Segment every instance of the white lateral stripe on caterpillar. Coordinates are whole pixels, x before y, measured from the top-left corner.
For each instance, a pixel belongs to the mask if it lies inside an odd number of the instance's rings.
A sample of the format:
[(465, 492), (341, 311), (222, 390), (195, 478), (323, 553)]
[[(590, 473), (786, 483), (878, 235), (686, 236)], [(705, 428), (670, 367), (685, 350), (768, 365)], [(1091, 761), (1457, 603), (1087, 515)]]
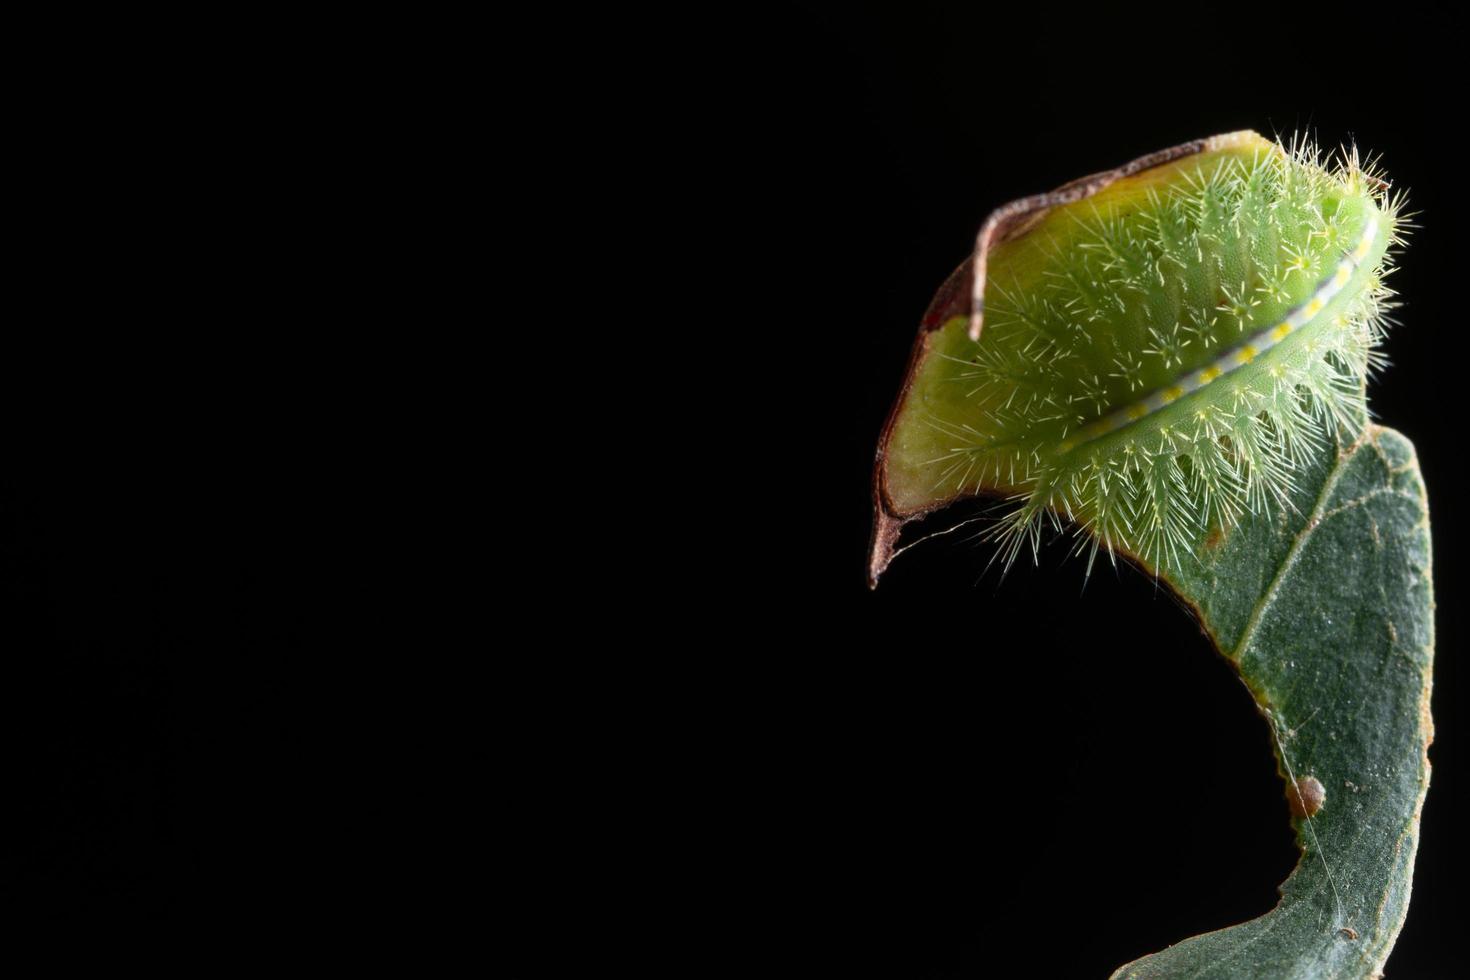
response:
[(1371, 216), (1358, 243), (1341, 259), (1333, 273), (1322, 281), (1307, 300), (1291, 311), (1281, 323), (1261, 331), (1245, 342), (1225, 353), (1210, 364), (1193, 372), (1169, 387), (1157, 391), (1146, 398), (1087, 425), (1073, 438), (1063, 442), (1059, 448), (1063, 453), (1142, 419), (1237, 368), (1247, 364), (1311, 321), (1346, 285), (1354, 271), (1369, 254), (1378, 231), (1377, 215)]

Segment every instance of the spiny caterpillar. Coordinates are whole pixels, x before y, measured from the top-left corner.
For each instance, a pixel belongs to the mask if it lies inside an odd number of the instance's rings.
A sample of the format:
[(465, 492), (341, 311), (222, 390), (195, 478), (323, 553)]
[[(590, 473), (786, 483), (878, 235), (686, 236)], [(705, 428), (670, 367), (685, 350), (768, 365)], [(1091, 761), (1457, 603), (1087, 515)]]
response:
[(873, 580), (887, 563), (900, 524), (959, 496), (997, 492), (1015, 503), (993, 532), (1007, 567), (1025, 544), (1038, 551), (1043, 525), (1070, 518), (1079, 533), (1079, 550), (1090, 540), (1089, 569), (1099, 547), (1129, 553), (1164, 571), (1181, 567), (1211, 529), (1231, 529), (1244, 517), (1288, 505), (1296, 472), (1336, 434), (1362, 425), (1364, 378), (1383, 362), (1375, 347), (1388, 323), (1390, 247), (1403, 241), (1402, 199), (1351, 150), (1327, 161), (1311, 146), (1282, 147), (1250, 132), (1187, 145), (998, 211), (985, 226), (969, 277), (974, 295), (966, 312), (955, 279), (931, 309), (907, 386), (880, 446)]

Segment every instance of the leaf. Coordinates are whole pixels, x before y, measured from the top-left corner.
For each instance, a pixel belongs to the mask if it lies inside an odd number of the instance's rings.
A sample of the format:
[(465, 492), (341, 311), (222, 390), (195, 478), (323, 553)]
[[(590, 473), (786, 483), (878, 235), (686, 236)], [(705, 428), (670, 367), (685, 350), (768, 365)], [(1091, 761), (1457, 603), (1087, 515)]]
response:
[(1429, 705), (1433, 636), (1430, 538), (1424, 487), (1411, 443), (1393, 430), (1368, 425), (1355, 445), (1325, 451), (1300, 484), (1296, 512), (1276, 521), (1249, 521), (1207, 549), (1200, 567), (1166, 580), (1193, 608), (1217, 648), (1236, 666), (1275, 735), (1279, 770), (1289, 783), (1312, 776), (1325, 788), (1325, 802), (1312, 818), (1293, 820), (1303, 859), (1281, 887), (1282, 899), (1274, 910), (1247, 923), (1192, 938), (1119, 969), (1113, 976), (1133, 980), (1188, 977), (1357, 978), (1378, 976), (1403, 923), (1408, 905), (1420, 815), (1429, 777), (1427, 750), (1433, 734)]
[[(1353, 978), (1378, 976), (1405, 919), (1429, 766), (1426, 752), (1433, 735), (1429, 699), (1433, 639), (1430, 541), (1425, 493), (1412, 445), (1398, 433), (1368, 423), (1362, 388), (1344, 398), (1345, 427), (1296, 457), (1282, 505), (1259, 509), (1229, 523), (1200, 521), (1184, 560), (1163, 564), (1117, 550), (1178, 593), (1251, 692), (1275, 738), (1278, 769), (1287, 787), (1319, 785), (1325, 796), (1316, 809), (1288, 790), (1302, 860), (1282, 886), (1279, 906), (1258, 919), (1186, 940), (1118, 969), (1115, 978), (1194, 977)], [(903, 525), (969, 495), (1014, 495), (1001, 473), (967, 491), (937, 487), (923, 469), (937, 447), (925, 416), (959, 404), (952, 378), (974, 352), (983, 310), (971, 297), (987, 275), (1028, 259), (1027, 236), (1048, 218), (1117, 184), (1129, 195), (1128, 181), (1159, 181), (1183, 159), (1240, 151), (1255, 134), (1236, 134), (1174, 148), (995, 211), (982, 230), (976, 253), (940, 289), (923, 320), (902, 391), (880, 442), (874, 477), (875, 521), (868, 576), (873, 586), (894, 555)]]

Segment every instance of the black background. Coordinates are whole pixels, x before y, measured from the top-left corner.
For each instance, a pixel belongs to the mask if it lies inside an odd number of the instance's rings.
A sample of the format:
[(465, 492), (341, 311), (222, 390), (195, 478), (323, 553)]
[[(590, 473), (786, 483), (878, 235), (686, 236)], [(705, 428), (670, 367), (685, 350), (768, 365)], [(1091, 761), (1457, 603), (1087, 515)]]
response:
[[(748, 287), (758, 299), (737, 332), (767, 389), (730, 388), (758, 425), (757, 453), (770, 463), (740, 469), (741, 508), (760, 517), (744, 551), (736, 632), (749, 627), (755, 664), (745, 676), (760, 694), (741, 734), (769, 758), (761, 823), (790, 861), (776, 881), (800, 881), (797, 917), (844, 966), (888, 976), (1104, 976), (1126, 960), (1269, 911), (1296, 855), (1266, 730), (1244, 689), (1174, 599), (1134, 569), (1102, 566), (1090, 577), (1057, 546), (1003, 578), (987, 568), (991, 547), (955, 534), (902, 555), (871, 594), (864, 583), (874, 442), (896, 392), (919, 318), (935, 289), (967, 253), (987, 212), (1000, 204), (1193, 138), (1245, 128), (1373, 150), (1422, 216), (1394, 283), (1405, 303), (1386, 349), (1394, 364), (1370, 389), (1372, 411), (1418, 445), (1433, 517), (1438, 604), (1433, 770), (1408, 921), (1388, 966), (1389, 976), (1446, 977), (1455, 922), (1463, 629), (1455, 621), (1465, 537), (1455, 487), (1460, 419), (1448, 407), (1466, 351), (1459, 324), (1459, 172), (1436, 81), (1412, 57), (1384, 72), (1353, 43), (1280, 28), (1281, 47), (1247, 48), (1235, 29), (1174, 35), (1141, 13), (1079, 18), (1042, 6), (1009, 22), (973, 6), (906, 7), (902, 10), (829, 9), (767, 25), (738, 74), (742, 122), (727, 180), (759, 206), (724, 296)], [(1312, 72), (1276, 61), (1289, 47), (1294, 62), (1331, 50)]]
[[(170, 63), (127, 98), (99, 82), (51, 125), (82, 146), (40, 141), (36, 164), (61, 185), (29, 197), (55, 214), (25, 256), (53, 316), (15, 341), (5, 362), (8, 454), (0, 479), (0, 579), (10, 816), (2, 896), (70, 923), (137, 918), (185, 943), (217, 931), (257, 950), (350, 913), (402, 939), (417, 911), (476, 949), (505, 904), (538, 959), (585, 947), (586, 921), (618, 934), (638, 961), (710, 929), (683, 972), (703, 975), (759, 947), (762, 972), (900, 977), (1095, 976), (1186, 936), (1267, 912), (1296, 857), (1266, 730), (1233, 673), (1169, 596), (1132, 569), (1084, 571), (1055, 548), (1000, 580), (985, 546), (950, 538), (901, 557), (874, 593), (864, 583), (873, 452), (923, 310), (992, 207), (1189, 139), (1246, 127), (1372, 148), (1424, 217), (1395, 282), (1406, 304), (1371, 406), (1418, 445), (1433, 514), (1438, 599), (1434, 766), (1410, 911), (1389, 975), (1444, 977), (1456, 910), (1462, 628), (1454, 621), (1465, 538), (1455, 495), (1462, 365), (1459, 172), (1431, 28), (1385, 27), (1415, 44), (1381, 64), (1372, 23), (1315, 24), (1245, 39), (1237, 23), (1167, 37), (1141, 14), (1077, 20), (1040, 7), (1012, 25), (960, 6), (884, 13), (847, 5), (643, 33), (654, 78), (635, 95), (608, 94), (639, 57), (598, 37), (599, 69), (539, 109), (546, 66), (571, 73), (576, 58), (550, 57), (488, 95), (459, 80), (417, 101), (383, 71), (388, 42), (347, 70), (328, 63), (338, 24), (297, 51), (299, 77), (281, 78), (279, 31), (225, 71), (235, 85), (191, 86), (205, 72)], [(352, 253), (436, 239), (382, 234), (393, 206), (483, 218), (473, 194), (402, 176), (394, 148), (435, 170), (473, 154), (434, 142), (508, 126), (505, 106), (546, 122), (534, 140), (507, 140), (498, 161), (534, 146), (567, 163), (556, 187), (474, 181), (497, 210), (529, 198), (556, 241), (520, 249), (554, 274), (531, 317), (490, 333), (554, 334), (600, 368), (625, 339), (653, 333), (679, 370), (614, 376), (597, 409), (653, 394), (630, 428), (542, 420), (540, 402), (517, 404), (512, 429), (550, 425), (552, 460), (524, 458), (478, 399), (483, 388), (525, 380), (527, 364), (499, 350), (470, 356), (486, 298), (516, 286), (459, 243), (400, 309), (384, 309), (390, 276)], [(634, 263), (627, 309), (588, 282), (587, 214), (550, 216), (577, 181), (635, 201), (630, 243), (652, 201), (683, 222)], [(441, 460), (507, 466), (459, 513)], [(566, 455), (612, 429), (613, 454), (596, 479), (566, 479)], [(425, 295), (469, 282), (472, 314), (424, 315)], [(535, 563), (508, 557), (506, 515), (534, 537)], [(605, 926), (650, 891), (659, 902), (628, 930)], [(615, 162), (656, 178), (650, 187), (610, 180)], [(453, 324), (416, 362), (425, 322)], [(545, 484), (565, 481), (573, 498), (542, 505)], [(408, 631), (389, 640), (385, 620), (407, 610)], [(693, 294), (665, 317), (675, 278)], [(609, 503), (603, 491), (632, 482), (632, 501)], [(443, 411), (426, 389), (464, 392)], [(423, 106), (465, 96), (437, 119)], [(402, 559), (400, 537), (432, 552)]]
[[(242, 947), (243, 929), (283, 939), (282, 919), (313, 891), (323, 861), (319, 788), (332, 774), (314, 745), (328, 712), (307, 693), (338, 666), (347, 642), (309, 644), (307, 623), (329, 606), (325, 556), (360, 544), (326, 546), (350, 498), (333, 490), (356, 427), (371, 428), (372, 404), (346, 392), (339, 326), (319, 312), (326, 265), (307, 251), (325, 241), (326, 194), (302, 209), (298, 193), (320, 165), (324, 147), (301, 141), (295, 116), (276, 114), (269, 132), (257, 128), (273, 93), (258, 85), (246, 105), (223, 49), (207, 73), (137, 22), (72, 26), (61, 53), (38, 47), (67, 77), (23, 100), (17, 115), (20, 241), (14, 268), (17, 324), (6, 340), (3, 370), (4, 462), (0, 469), (0, 693), (6, 797), (0, 864), (0, 905), (26, 925), (37, 921), (65, 931), (57, 949), (116, 957), (120, 934), (164, 960)], [(292, 188), (273, 179), (265, 160), (292, 156)], [(138, 41), (118, 62), (119, 37)]]

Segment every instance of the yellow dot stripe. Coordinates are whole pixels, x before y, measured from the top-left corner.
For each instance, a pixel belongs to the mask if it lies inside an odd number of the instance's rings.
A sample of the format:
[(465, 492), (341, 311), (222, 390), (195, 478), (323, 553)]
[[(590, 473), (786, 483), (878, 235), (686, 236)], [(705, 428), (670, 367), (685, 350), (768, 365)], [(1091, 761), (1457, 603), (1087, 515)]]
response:
[(1211, 364), (1193, 372), (1169, 387), (1157, 391), (1142, 400), (1088, 424), (1073, 438), (1062, 443), (1060, 450), (1065, 453), (1080, 445), (1115, 431), (1141, 419), (1186, 395), (1200, 389), (1234, 369), (1246, 365), (1316, 317), (1349, 282), (1353, 274), (1372, 249), (1378, 230), (1377, 215), (1370, 217), (1359, 241), (1340, 261), (1332, 274), (1321, 282), (1307, 301), (1291, 311), (1281, 323), (1260, 332), (1241, 345), (1224, 353)]

